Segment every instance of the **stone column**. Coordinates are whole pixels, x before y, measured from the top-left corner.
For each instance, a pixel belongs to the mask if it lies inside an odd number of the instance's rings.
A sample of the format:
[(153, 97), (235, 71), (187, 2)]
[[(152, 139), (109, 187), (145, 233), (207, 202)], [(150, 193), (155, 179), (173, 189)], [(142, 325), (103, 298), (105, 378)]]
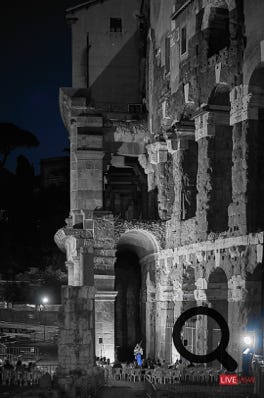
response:
[(80, 369), (87, 372), (95, 364), (94, 359), (95, 355), (94, 348), (94, 297), (95, 291), (94, 287), (88, 286), (77, 287), (73, 286), (64, 286), (62, 289), (62, 308), (60, 312), (60, 332), (58, 348), (58, 358), (60, 375), (66, 375), (75, 370)]
[(114, 332), (115, 324), (114, 326), (115, 318), (115, 303), (117, 292), (113, 291), (97, 291), (95, 295), (95, 316), (96, 338), (96, 356), (101, 356), (101, 354), (107, 358), (110, 358), (111, 362), (115, 360), (115, 345)]
[(71, 261), (66, 261), (65, 263), (68, 273), (68, 285), (70, 286), (74, 286), (74, 263)]
[(180, 139), (171, 139), (167, 140), (168, 152), (172, 154), (173, 162), (173, 169), (174, 191), (175, 193), (173, 209), (173, 216), (176, 222), (180, 222), (182, 218), (181, 219), (182, 205), (182, 200), (181, 196), (182, 194), (182, 187), (183, 165), (184, 152), (188, 147), (188, 139), (178, 138)]
[[(181, 314), (182, 312), (182, 306), (183, 296), (182, 285), (180, 281), (174, 279), (173, 284), (173, 292), (174, 312), (174, 321), (173, 326), (174, 328), (174, 324)], [(172, 339), (172, 362), (176, 362), (176, 359), (180, 359), (180, 355), (176, 349)]]
[(195, 117), (195, 138), (198, 143), (198, 161), (197, 184), (197, 188), (198, 192), (197, 197), (197, 209), (196, 213), (197, 225), (197, 234), (198, 240), (206, 240), (208, 231), (208, 211), (210, 207), (210, 203), (212, 191), (212, 167), (213, 149), (215, 130), (214, 112), (203, 112)]
[(155, 219), (156, 214), (155, 213), (155, 199), (156, 201), (155, 194), (155, 185), (156, 187), (155, 180), (154, 168), (153, 166), (147, 158), (145, 154), (141, 154), (138, 158), (139, 163), (144, 170), (145, 174), (147, 174), (147, 189), (148, 211), (148, 215), (150, 219)]
[[(250, 145), (250, 140), (254, 141), (255, 128), (257, 128), (256, 122), (258, 121), (258, 112), (259, 108), (264, 108), (264, 96), (261, 92), (258, 87), (250, 87), (254, 92), (249, 92), (249, 85), (240, 85), (233, 88), (230, 94), (231, 109), (230, 114), (230, 125), (233, 126), (233, 148), (232, 187), (232, 203), (229, 207), (229, 226), (231, 231), (239, 235), (248, 233), (249, 220), (256, 217), (254, 205), (248, 206), (249, 194), (251, 181), (249, 179), (254, 177), (250, 175), (249, 165)], [(251, 153), (252, 158), (255, 155)]]
[[(208, 328), (207, 330), (208, 321), (207, 317), (202, 315), (198, 315), (196, 323), (196, 345), (197, 355), (205, 355), (208, 351)], [(203, 278), (198, 278), (196, 282), (195, 281), (196, 288), (194, 291), (194, 297), (196, 301), (196, 306), (204, 306), (204, 305), (208, 306), (207, 295), (206, 297), (207, 281)]]
[(153, 167), (155, 174), (155, 185), (158, 189), (158, 210), (160, 218), (163, 220), (169, 219), (171, 215), (173, 202), (172, 199), (173, 198), (172, 191), (173, 190), (171, 177), (172, 173), (171, 167), (169, 167), (169, 161), (167, 148), (167, 144), (164, 142), (155, 142), (146, 146), (147, 152), (148, 150), (149, 161)]
[(157, 278), (156, 291), (156, 345), (155, 349), (156, 353), (156, 357), (167, 362), (171, 362), (172, 352), (172, 333), (174, 321), (175, 312), (174, 303), (174, 291), (173, 286), (170, 281), (167, 275), (158, 275), (162, 277)]
[(245, 281), (240, 275), (236, 275), (231, 278), (228, 282), (228, 323), (230, 335), (230, 339), (228, 347), (228, 351), (231, 356), (237, 361), (238, 365), (238, 371), (242, 371), (242, 337), (245, 332), (247, 323), (247, 312), (248, 310), (245, 305), (246, 294), (245, 287)]
[(154, 276), (155, 274), (155, 268), (156, 260), (155, 256), (151, 255), (146, 258), (141, 259), (140, 263), (142, 272), (141, 273), (141, 279), (142, 283), (141, 288), (141, 323), (143, 328), (142, 333), (145, 338), (145, 357), (155, 358), (156, 336), (156, 289)]
[(103, 135), (82, 133), (82, 128), (103, 128), (103, 117), (92, 116), (82, 117), (79, 116), (71, 125), (70, 138), (70, 176), (71, 206), (71, 214), (73, 218), (73, 225), (81, 223), (82, 217), (80, 213), (82, 209), (87, 210), (94, 210), (96, 207), (100, 209), (103, 205), (103, 159), (104, 155), (103, 148)]

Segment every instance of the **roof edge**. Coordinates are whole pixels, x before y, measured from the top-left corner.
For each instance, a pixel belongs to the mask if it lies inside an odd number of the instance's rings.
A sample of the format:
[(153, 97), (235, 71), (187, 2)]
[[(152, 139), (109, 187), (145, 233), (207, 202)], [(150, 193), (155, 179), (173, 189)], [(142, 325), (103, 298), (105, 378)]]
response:
[(70, 7), (65, 10), (66, 14), (72, 12), (77, 11), (77, 10), (82, 8), (85, 7), (90, 7), (88, 6), (95, 4), (93, 3), (101, 2), (101, 3), (105, 1), (103, 0), (90, 0), (85, 2), (84, 2), (74, 6)]

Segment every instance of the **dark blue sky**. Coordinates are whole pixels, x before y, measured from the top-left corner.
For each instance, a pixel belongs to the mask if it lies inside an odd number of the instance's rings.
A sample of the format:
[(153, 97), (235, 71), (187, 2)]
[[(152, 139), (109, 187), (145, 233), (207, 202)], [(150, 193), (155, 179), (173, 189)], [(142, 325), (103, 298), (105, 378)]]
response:
[(46, 157), (65, 156), (63, 149), (69, 145), (66, 130), (61, 120), (59, 111), (58, 98), (59, 87), (71, 85), (71, 45), (70, 30), (65, 20), (65, 9), (71, 5), (80, 3), (82, 1), (60, 0), (35, 0), (27, 1), (23, 0), (9, 1), (5, 0), (1, 5), (0, 44), (0, 81), (1, 95), (0, 122), (11, 122), (22, 128), (30, 131), (36, 135), (41, 145), (37, 148), (20, 150), (13, 154), (8, 163), (9, 168), (14, 169), (16, 156), (22, 153), (34, 164), (36, 172), (38, 172), (39, 160)]

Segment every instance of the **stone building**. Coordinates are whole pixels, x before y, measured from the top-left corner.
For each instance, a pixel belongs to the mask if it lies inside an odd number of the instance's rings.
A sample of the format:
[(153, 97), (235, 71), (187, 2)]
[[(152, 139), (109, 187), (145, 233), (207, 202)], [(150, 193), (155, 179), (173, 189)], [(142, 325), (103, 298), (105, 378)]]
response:
[[(63, 325), (60, 352), (68, 361), (68, 367), (85, 366), (85, 355), (92, 355), (94, 338), (96, 355), (114, 359), (115, 353), (121, 358), (142, 338), (146, 355), (170, 362), (179, 356), (172, 343), (172, 329), (175, 321), (185, 309), (197, 306), (208, 306), (220, 312), (228, 323), (230, 331), (229, 354), (242, 366), (243, 334), (254, 333), (256, 352), (263, 353), (263, 244), (264, 214), (262, 208), (264, 197), (264, 143), (262, 135), (264, 116), (264, 5), (262, 1), (237, 0), (151, 0), (113, 0), (99, 1), (91, 0), (66, 10), (72, 31), (72, 87), (60, 89), (60, 103), (61, 115), (69, 134), (70, 146), (71, 206), (67, 226), (57, 232), (55, 239), (59, 247), (66, 252), (70, 288), (63, 293), (67, 320)], [(199, 316), (186, 322), (182, 334), (188, 349), (198, 355), (214, 350), (220, 339), (219, 326), (208, 317)], [(86, 301), (90, 303), (90, 315), (87, 321)], [(77, 300), (83, 309), (76, 310)], [(92, 314), (93, 303), (95, 307), (95, 320)]]

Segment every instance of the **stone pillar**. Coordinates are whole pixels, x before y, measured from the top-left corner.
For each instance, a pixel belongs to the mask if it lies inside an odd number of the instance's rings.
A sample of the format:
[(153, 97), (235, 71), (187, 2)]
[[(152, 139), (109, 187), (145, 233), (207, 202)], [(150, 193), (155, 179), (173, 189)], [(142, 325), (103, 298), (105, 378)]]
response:
[(70, 286), (74, 286), (74, 263), (71, 261), (66, 261), (65, 264), (68, 271), (68, 285)]
[(178, 138), (180, 139), (173, 139), (167, 140), (168, 152), (172, 154), (173, 162), (173, 171), (174, 189), (175, 195), (174, 197), (173, 214), (175, 221), (181, 222), (182, 216), (181, 218), (182, 208), (182, 186), (183, 166), (183, 162), (184, 152), (188, 147), (188, 139)]
[(62, 286), (62, 307), (60, 313), (60, 330), (58, 346), (58, 358), (60, 375), (67, 375), (72, 371), (80, 369), (84, 372), (86, 372), (95, 365), (94, 338), (94, 297), (95, 291), (94, 287), (90, 286), (74, 287), (76, 286)]
[(250, 87), (255, 92), (249, 92), (249, 85), (240, 85), (233, 88), (230, 94), (231, 109), (230, 116), (230, 125), (233, 126), (233, 152), (232, 183), (232, 203), (229, 207), (229, 226), (231, 231), (238, 235), (247, 234), (251, 218), (256, 218), (258, 214), (254, 214), (255, 209), (253, 203), (248, 205), (250, 194), (250, 185), (254, 177), (249, 166), (249, 158), (253, 158), (253, 153), (254, 149), (250, 147), (250, 139), (253, 143), (255, 139), (254, 136), (257, 122), (259, 117), (258, 112), (259, 108), (264, 108), (264, 95), (258, 87)]
[(230, 125), (233, 126), (233, 147), (232, 160), (233, 164), (232, 169), (232, 202), (229, 207), (229, 227), (232, 232), (239, 235), (247, 233), (247, 195), (248, 183), (247, 168), (248, 146), (247, 141), (249, 109), (249, 104), (251, 97), (248, 93), (248, 86), (241, 85), (234, 88), (230, 93), (231, 110), (230, 113)]
[(147, 152), (148, 150), (149, 161), (153, 167), (155, 174), (155, 185), (158, 189), (158, 208), (159, 216), (162, 220), (166, 220), (170, 218), (172, 212), (173, 198), (173, 190), (172, 173), (171, 166), (169, 162), (170, 158), (168, 157), (167, 144), (164, 142), (155, 142), (146, 146)]
[(174, 295), (173, 286), (169, 285), (168, 281), (163, 281), (163, 284), (157, 282), (156, 301), (156, 345), (155, 349), (156, 353), (156, 358), (159, 358), (161, 360), (166, 360), (166, 362), (171, 362), (172, 356), (172, 347), (173, 343), (172, 338), (172, 333), (173, 329), (175, 312), (174, 299)]
[(245, 281), (240, 275), (236, 275), (231, 278), (228, 282), (228, 323), (230, 335), (230, 339), (228, 347), (228, 351), (231, 356), (235, 359), (238, 364), (238, 371), (242, 371), (242, 337), (245, 332), (247, 323), (247, 312), (248, 310), (245, 305), (246, 294), (245, 287)]
[(196, 213), (197, 225), (197, 234), (198, 240), (206, 240), (208, 231), (208, 211), (210, 207), (210, 203), (212, 192), (212, 168), (213, 146), (214, 141), (213, 140), (215, 133), (215, 129), (214, 112), (203, 112), (195, 117), (195, 138), (198, 143), (198, 161), (197, 184), (197, 188), (198, 192), (197, 197), (197, 209)]
[[(174, 324), (181, 314), (182, 312), (182, 306), (183, 296), (182, 285), (179, 280), (174, 280), (173, 283), (173, 292), (174, 312), (174, 319), (173, 326), (174, 328)], [(172, 362), (176, 362), (176, 359), (180, 359), (180, 355), (176, 349), (172, 339)]]
[[(196, 345), (197, 355), (203, 355), (207, 354), (208, 350), (208, 331), (207, 324), (208, 326), (208, 321), (207, 317), (202, 315), (198, 315), (196, 323)], [(196, 288), (194, 291), (194, 299), (195, 297), (197, 307), (200, 306), (204, 306), (204, 305), (208, 306), (207, 295), (206, 297), (207, 281), (203, 278), (198, 278), (196, 282), (195, 281)]]
[(118, 292), (112, 291), (97, 291), (95, 297), (95, 316), (96, 338), (96, 356), (105, 356), (106, 358), (110, 358), (111, 362), (115, 360), (115, 324), (114, 326), (115, 318), (115, 300)]
[(145, 357), (155, 358), (156, 337), (156, 301), (155, 272), (155, 268), (156, 260), (155, 256), (151, 255), (146, 258), (141, 259), (140, 263), (141, 265), (141, 314), (142, 336), (145, 341)]
[(79, 224), (82, 219), (80, 213), (82, 209), (94, 210), (96, 208), (101, 208), (103, 205), (103, 159), (104, 155), (103, 148), (103, 135), (82, 133), (84, 127), (92, 129), (94, 127), (99, 128), (103, 128), (103, 118), (96, 116), (79, 117), (71, 124), (70, 135), (70, 168), (71, 214), (73, 218), (73, 225)]
[(153, 166), (147, 158), (145, 154), (141, 154), (138, 158), (139, 163), (144, 170), (145, 174), (147, 174), (147, 188), (148, 194), (147, 192), (148, 208), (148, 217), (151, 219), (155, 219), (156, 215), (155, 208), (155, 199), (156, 201), (155, 194), (155, 186), (156, 188), (155, 179), (154, 168)]

